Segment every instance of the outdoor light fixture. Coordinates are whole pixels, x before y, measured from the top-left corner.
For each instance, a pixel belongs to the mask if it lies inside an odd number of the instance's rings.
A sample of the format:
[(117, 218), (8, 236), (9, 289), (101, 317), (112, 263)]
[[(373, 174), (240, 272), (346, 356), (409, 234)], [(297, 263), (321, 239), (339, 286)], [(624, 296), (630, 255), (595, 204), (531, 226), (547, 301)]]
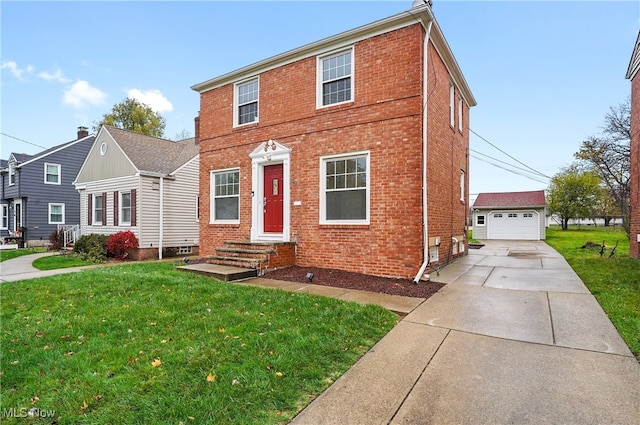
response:
[(314, 274), (310, 272), (306, 274), (306, 278), (311, 282), (312, 282), (314, 275)]
[(265, 159), (268, 161), (272, 160), (271, 159), (271, 155), (269, 151), (275, 151), (277, 147), (276, 144), (278, 142), (272, 139), (269, 139), (265, 144), (264, 150), (266, 154), (265, 155)]

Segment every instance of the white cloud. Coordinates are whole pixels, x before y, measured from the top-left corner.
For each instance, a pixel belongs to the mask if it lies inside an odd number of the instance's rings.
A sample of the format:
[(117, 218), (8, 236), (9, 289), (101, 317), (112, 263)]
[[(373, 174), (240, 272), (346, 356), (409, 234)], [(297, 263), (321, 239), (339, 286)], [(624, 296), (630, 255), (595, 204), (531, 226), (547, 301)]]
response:
[(63, 104), (76, 108), (81, 108), (88, 105), (101, 105), (106, 101), (107, 94), (98, 89), (90, 86), (88, 82), (83, 80), (79, 80), (64, 92)]
[(30, 64), (26, 68), (20, 69), (15, 61), (3, 61), (1, 65), (0, 64), (0, 69), (8, 69), (17, 79), (22, 80), (25, 73), (29, 74), (29, 73), (33, 72), (33, 68)]
[(158, 89), (154, 89), (143, 91), (136, 89), (132, 89), (127, 92), (129, 98), (132, 98), (150, 107), (155, 113), (161, 113), (173, 110), (173, 105)]
[(62, 83), (69, 83), (72, 81), (71, 80), (63, 76), (61, 69), (57, 69), (55, 73), (51, 74), (45, 71), (39, 73), (38, 76), (39, 77), (47, 81), (54, 81)]

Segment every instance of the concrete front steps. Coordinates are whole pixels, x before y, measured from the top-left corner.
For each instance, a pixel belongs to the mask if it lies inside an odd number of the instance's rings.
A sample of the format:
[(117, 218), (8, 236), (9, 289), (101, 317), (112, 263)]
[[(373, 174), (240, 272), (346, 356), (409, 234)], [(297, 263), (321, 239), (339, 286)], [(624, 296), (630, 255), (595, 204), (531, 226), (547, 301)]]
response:
[(206, 258), (207, 264), (196, 264), (182, 267), (180, 269), (208, 274), (218, 279), (226, 281), (237, 280), (264, 275), (264, 271), (291, 266), (295, 264), (295, 242), (253, 242), (246, 240), (228, 240), (223, 242), (223, 246), (216, 249), (216, 255)]

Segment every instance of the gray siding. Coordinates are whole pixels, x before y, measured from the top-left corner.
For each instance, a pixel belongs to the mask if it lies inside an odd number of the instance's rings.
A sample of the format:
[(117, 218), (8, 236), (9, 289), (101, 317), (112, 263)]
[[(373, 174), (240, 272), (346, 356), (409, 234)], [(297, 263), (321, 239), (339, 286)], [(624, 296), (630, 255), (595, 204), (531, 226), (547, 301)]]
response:
[[(18, 168), (15, 185), (8, 186), (8, 175), (6, 179), (5, 199), (16, 199), (21, 198), (23, 202), (23, 226), (27, 228), (27, 240), (48, 240), (50, 234), (58, 228), (57, 224), (49, 224), (49, 203), (64, 204), (64, 225), (76, 225), (80, 223), (80, 198), (73, 183), (83, 162), (93, 142), (94, 137), (88, 137), (76, 143), (41, 157), (36, 156)], [(60, 165), (60, 184), (45, 184), (45, 163)], [(13, 219), (10, 219), (10, 229), (13, 230)]]

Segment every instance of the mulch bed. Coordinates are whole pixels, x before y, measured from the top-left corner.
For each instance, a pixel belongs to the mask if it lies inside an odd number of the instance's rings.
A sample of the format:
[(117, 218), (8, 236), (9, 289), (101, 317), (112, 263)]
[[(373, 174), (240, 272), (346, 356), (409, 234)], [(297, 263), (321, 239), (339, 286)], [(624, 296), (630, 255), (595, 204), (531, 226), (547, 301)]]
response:
[(313, 278), (311, 283), (321, 285), (360, 290), (413, 297), (428, 298), (444, 286), (444, 284), (428, 282), (421, 282), (416, 284), (411, 280), (380, 277), (357, 273), (325, 268), (293, 266), (268, 272), (262, 277), (270, 279), (280, 280), (303, 283), (309, 283), (309, 279), (307, 279), (307, 273), (313, 273)]

